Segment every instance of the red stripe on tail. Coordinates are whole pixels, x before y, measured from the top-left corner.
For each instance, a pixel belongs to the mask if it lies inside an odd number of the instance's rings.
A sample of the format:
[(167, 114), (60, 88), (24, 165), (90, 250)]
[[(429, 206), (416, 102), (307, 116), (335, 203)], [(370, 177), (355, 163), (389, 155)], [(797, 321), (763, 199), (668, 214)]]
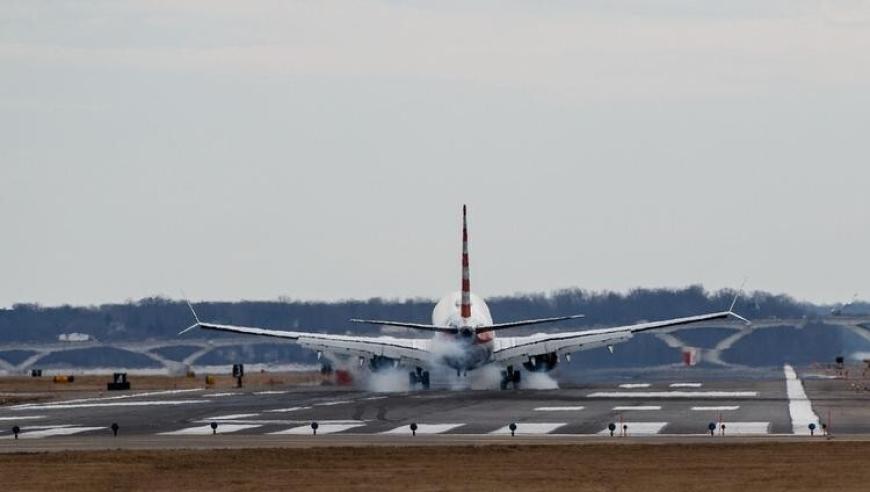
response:
[(463, 204), (462, 251), (462, 285), (461, 318), (471, 318), (470, 284), (469, 262), (468, 247), (468, 237), (466, 213), (466, 206)]

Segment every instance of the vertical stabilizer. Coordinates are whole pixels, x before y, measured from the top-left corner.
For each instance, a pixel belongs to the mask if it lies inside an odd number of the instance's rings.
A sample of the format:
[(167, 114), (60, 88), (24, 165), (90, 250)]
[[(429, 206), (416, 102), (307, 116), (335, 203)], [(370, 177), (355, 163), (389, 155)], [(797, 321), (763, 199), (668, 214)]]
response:
[(469, 267), (468, 237), (466, 211), (466, 206), (463, 204), (462, 215), (463, 213), (462, 224), (462, 274), (461, 307), (461, 317), (466, 319), (471, 317), (470, 280)]

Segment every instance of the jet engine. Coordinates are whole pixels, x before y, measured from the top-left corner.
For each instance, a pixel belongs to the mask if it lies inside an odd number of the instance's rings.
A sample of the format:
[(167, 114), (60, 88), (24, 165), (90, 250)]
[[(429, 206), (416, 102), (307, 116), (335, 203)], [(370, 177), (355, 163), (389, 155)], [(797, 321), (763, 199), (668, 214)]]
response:
[(556, 352), (548, 353), (529, 357), (529, 360), (523, 363), (523, 367), (530, 372), (548, 372), (552, 370), (558, 365), (559, 358)]
[(395, 368), (399, 366), (399, 359), (397, 359), (381, 356), (373, 356), (369, 361), (369, 366), (372, 371), (376, 372)]

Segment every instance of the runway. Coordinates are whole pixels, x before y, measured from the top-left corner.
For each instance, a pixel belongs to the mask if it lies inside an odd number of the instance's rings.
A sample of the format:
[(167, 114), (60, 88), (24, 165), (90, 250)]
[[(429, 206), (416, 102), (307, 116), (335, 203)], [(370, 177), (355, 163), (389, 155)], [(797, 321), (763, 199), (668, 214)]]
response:
[[(437, 390), (393, 393), (380, 393), (333, 387), (292, 387), (270, 390), (219, 390), (195, 389), (113, 393), (47, 402), (0, 407), (0, 451), (119, 447), (164, 448), (236, 447), (427, 443), (570, 442), (611, 439), (609, 425), (614, 424), (614, 439), (710, 439), (709, 424), (715, 424), (714, 437), (759, 439), (809, 436), (808, 422), (816, 423), (816, 437), (822, 436), (822, 423), (829, 423), (834, 435), (870, 435), (870, 392), (858, 391), (842, 380), (797, 378), (787, 383), (787, 370), (780, 379), (713, 380), (681, 379), (644, 382), (587, 384), (550, 390), (466, 391)], [(14, 441), (11, 428), (20, 426), (19, 439)], [(109, 427), (115, 422), (120, 428), (116, 438)], [(804, 390), (803, 397), (793, 391), (796, 385)], [(412, 436), (411, 424), (416, 424), (416, 436)], [(311, 426), (317, 422), (317, 436)], [(515, 425), (513, 438), (510, 425)]]

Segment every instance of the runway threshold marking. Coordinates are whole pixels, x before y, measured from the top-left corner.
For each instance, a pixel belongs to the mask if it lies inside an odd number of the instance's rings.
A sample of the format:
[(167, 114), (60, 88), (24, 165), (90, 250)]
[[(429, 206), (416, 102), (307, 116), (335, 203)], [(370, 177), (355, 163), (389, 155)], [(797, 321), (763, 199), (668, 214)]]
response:
[[(209, 435), (213, 433), (212, 427), (208, 424), (206, 425), (198, 426), (181, 429), (174, 431), (160, 433), (157, 435)], [(220, 434), (224, 434), (236, 432), (243, 430), (261, 427), (261, 425), (245, 424), (235, 424), (219, 423), (215, 433)]]
[(731, 406), (695, 406), (691, 407), (691, 411), (733, 411), (737, 410), (741, 407), (737, 405)]
[[(418, 424), (417, 426), (416, 433), (424, 435), (433, 434), (438, 434), (446, 432), (467, 424), (461, 423), (449, 423), (447, 424)], [(404, 434), (411, 435), (412, 433), (409, 425), (404, 425), (384, 432), (381, 434)]]
[[(534, 423), (520, 422), (515, 424), (517, 425), (515, 433), (519, 435), (534, 434), (548, 434), (563, 426), (567, 425), (567, 423)], [(489, 434), (500, 435), (510, 435), (511, 433), (509, 425), (507, 425), (489, 433)]]
[(587, 397), (592, 398), (726, 398), (749, 397), (758, 397), (758, 391), (680, 391), (676, 390), (674, 391), (607, 392), (596, 392), (588, 394)]
[(545, 411), (549, 412), (554, 411), (580, 411), (585, 409), (585, 406), (545, 406), (539, 407), (534, 408), (534, 411)]
[[(317, 434), (329, 434), (341, 432), (351, 429), (363, 426), (365, 424), (320, 424), (317, 430)], [(297, 435), (313, 434), (313, 431), (310, 425), (301, 425), (303, 426), (294, 427), (280, 431), (269, 433), (273, 435), (280, 435), (284, 434)]]
[(786, 380), (786, 388), (789, 401), (789, 413), (792, 423), (793, 433), (810, 435), (810, 431), (808, 427), (810, 423), (815, 424), (816, 428), (820, 428), (819, 417), (813, 411), (811, 403), (805, 391), (801, 381), (794, 370), (790, 365), (786, 364), (784, 367), (784, 373)]
[(647, 388), (651, 386), (651, 384), (647, 383), (626, 383), (622, 384), (619, 384), (618, 387), (621, 388), (627, 389), (640, 388)]
[[(622, 435), (622, 425), (628, 426), (626, 430), (628, 436), (633, 436), (654, 435), (660, 433), (663, 428), (667, 425), (667, 422), (639, 422), (625, 421), (627, 422), (618, 423), (614, 435)], [(599, 435), (610, 435), (610, 429), (605, 427), (602, 431), (598, 432)]]
[(657, 411), (663, 408), (660, 406), (616, 406), (611, 409), (617, 411)]

